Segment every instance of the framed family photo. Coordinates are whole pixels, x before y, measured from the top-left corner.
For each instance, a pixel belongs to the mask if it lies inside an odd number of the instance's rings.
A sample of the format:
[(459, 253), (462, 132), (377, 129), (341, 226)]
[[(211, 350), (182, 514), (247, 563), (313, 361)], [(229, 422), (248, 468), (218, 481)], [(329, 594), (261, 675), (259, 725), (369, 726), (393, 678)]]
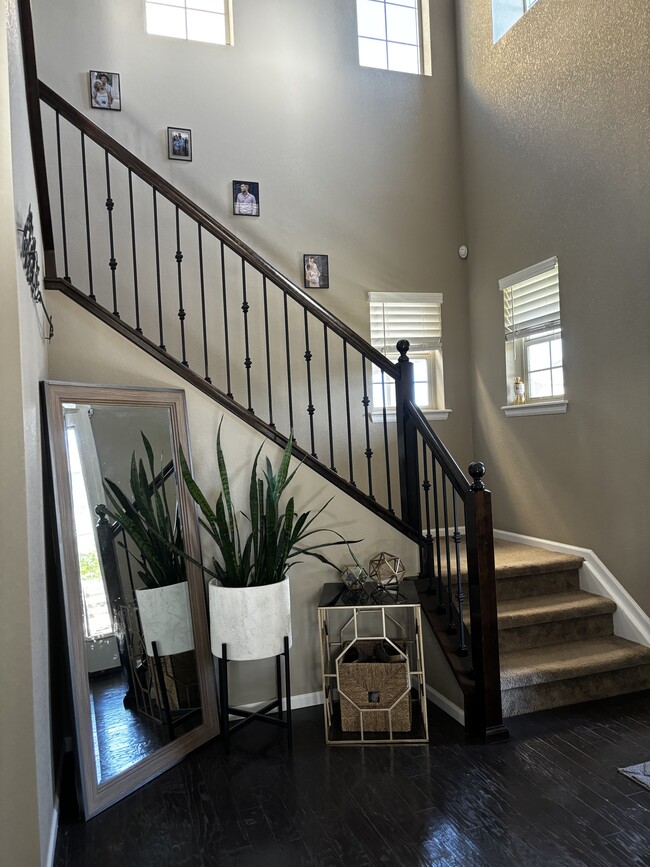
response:
[(233, 183), (233, 213), (236, 215), (255, 216), (259, 216), (260, 211), (259, 196), (259, 182), (235, 180)]
[(121, 98), (120, 75), (117, 73), (98, 70), (91, 70), (89, 73), (89, 80), (91, 107), (94, 108), (108, 110), (121, 110)]
[(192, 134), (190, 129), (186, 129), (173, 127), (167, 127), (168, 159), (192, 161)]
[(305, 254), (303, 258), (304, 266), (304, 288), (329, 288), (329, 273), (328, 256), (323, 254)]

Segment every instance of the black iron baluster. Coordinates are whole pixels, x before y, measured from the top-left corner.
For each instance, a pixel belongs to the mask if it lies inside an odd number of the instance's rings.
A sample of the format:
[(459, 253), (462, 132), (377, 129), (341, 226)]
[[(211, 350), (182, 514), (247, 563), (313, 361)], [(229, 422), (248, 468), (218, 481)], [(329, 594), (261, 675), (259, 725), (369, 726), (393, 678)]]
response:
[(387, 507), (390, 512), (395, 513), (392, 504), (391, 477), (390, 472), (390, 456), (388, 435), (386, 401), (385, 388), (385, 373), (382, 369), (381, 375), (382, 395), (382, 406), (383, 428), (386, 473), (387, 495)]
[(311, 451), (311, 455), (316, 458), (314, 435), (314, 420), (313, 418), (315, 410), (312, 400), (312, 391), (311, 368), (312, 354), (310, 350), (308, 316), (307, 308), (304, 308), (305, 349), (304, 356), (306, 364), (307, 378), (308, 401), (307, 410), (309, 416)]
[[(293, 436), (293, 411), (292, 388), (291, 374), (290, 351), (289, 325), (288, 318), (288, 304), (286, 291), (284, 294), (284, 314), (285, 336), (285, 344), (287, 377), (288, 399), (289, 423), (289, 427)], [(295, 435), (294, 440), (295, 443)]]
[(108, 216), (109, 236), (109, 250), (110, 254), (109, 263), (111, 274), (113, 301), (113, 313), (118, 319), (120, 316), (118, 309), (116, 277), (117, 262), (115, 258), (114, 242), (113, 219), (114, 202), (111, 195), (109, 155), (108, 151), (105, 151), (105, 160), (106, 182), (107, 193), (106, 206)]
[(241, 258), (242, 276), (242, 295), (243, 299), (241, 309), (243, 311), (244, 323), (245, 353), (245, 358), (244, 365), (246, 370), (248, 405), (248, 411), (253, 414), (251, 390), (251, 377), (250, 370), (252, 363), (250, 356), (249, 337), (248, 315), (250, 308), (247, 299), (246, 264), (245, 260)]
[(133, 196), (132, 173), (131, 169), (128, 169), (129, 193), (129, 201), (131, 225), (132, 255), (133, 268), (134, 296), (136, 323), (136, 333), (143, 334), (140, 322), (139, 291), (138, 286), (137, 251), (135, 225)]
[(442, 492), (445, 540), (446, 558), (447, 573), (448, 625), (445, 632), (450, 635), (456, 635), (457, 629), (454, 620), (454, 614), (452, 600), (452, 588), (451, 567), (449, 537), (449, 526), (447, 496), (447, 478), (441, 466), (442, 476)]
[(436, 462), (435, 454), (431, 453), (432, 463), (433, 497), (434, 509), (436, 560), (437, 592), (438, 604), (436, 610), (437, 614), (442, 615), (446, 613), (446, 608), (443, 591), (441, 564), (440, 535), (439, 505)]
[(264, 322), (265, 332), (266, 363), (267, 371), (267, 385), (269, 413), (269, 425), (274, 428), (272, 398), (271, 371), (270, 344), (268, 317), (267, 279), (264, 274), (262, 278), (263, 292)]
[(352, 439), (351, 434), (350, 409), (349, 386), (348, 360), (347, 357), (347, 341), (343, 339), (344, 378), (347, 428), (348, 453), (349, 465), (349, 480), (352, 485), (356, 486), (353, 475)]
[(367, 461), (368, 485), (368, 494), (372, 500), (376, 500), (373, 493), (372, 472), (372, 463), (373, 451), (370, 446), (370, 416), (369, 407), (370, 401), (367, 388), (367, 377), (366, 356), (362, 354), (362, 377), (363, 391), (362, 404), (364, 408), (365, 432), (366, 445), (365, 454)]
[(431, 596), (435, 591), (433, 581), (434, 574), (433, 561), (433, 537), (431, 531), (431, 509), (430, 511), (431, 483), (428, 476), (427, 445), (423, 438), (422, 441), (423, 479), (422, 486), (424, 495), (426, 530), (424, 542), (425, 550), (425, 573), (428, 579), (427, 591)]
[(204, 265), (203, 258), (202, 235), (202, 228), (200, 223), (197, 223), (198, 233), (199, 274), (200, 280), (200, 291), (202, 319), (203, 348), (204, 360), (204, 378), (208, 383), (212, 383), (209, 374), (207, 328), (206, 319), (205, 296)]
[(328, 428), (330, 459), (330, 468), (336, 473), (336, 468), (334, 462), (334, 452), (333, 437), (332, 418), (331, 391), (329, 361), (328, 326), (323, 323), (324, 335), (324, 345), (325, 367), (326, 387)]
[(226, 366), (227, 396), (232, 399), (233, 395), (231, 385), (231, 376), (229, 346), (229, 329), (228, 316), (227, 293), (225, 258), (225, 250), (223, 241), (220, 242), (220, 258), (221, 266), (224, 328), (225, 360)]
[(58, 166), (59, 190), (62, 227), (62, 233), (65, 279), (70, 280), (68, 264), (67, 235), (64, 194), (63, 174), (61, 154), (60, 127), (60, 115), (56, 111), (56, 133)]
[(457, 511), (457, 492), (453, 488), (452, 495), (452, 500), (454, 524), (454, 528), (453, 539), (455, 544), (456, 564), (456, 581), (457, 585), (456, 596), (458, 604), (459, 644), (457, 652), (461, 656), (468, 656), (468, 651), (465, 639), (465, 628), (463, 616), (463, 608), (464, 594), (462, 590), (461, 565), (460, 558), (460, 549), (461, 535), (458, 528)]
[(178, 317), (180, 322), (182, 359), (182, 363), (185, 367), (189, 367), (186, 355), (185, 324), (186, 313), (184, 308), (183, 299), (182, 269), (183, 255), (181, 250), (180, 233), (180, 216), (179, 207), (176, 205), (175, 212), (176, 238), (176, 248), (175, 258), (177, 265), (177, 273), (179, 301)]
[(88, 196), (87, 173), (85, 145), (85, 135), (82, 130), (81, 136), (82, 171), (83, 181), (84, 203), (86, 234), (88, 271), (89, 298), (96, 300), (94, 294), (92, 260), (91, 239), (89, 209)]
[(154, 230), (154, 237), (155, 257), (158, 313), (159, 329), (159, 348), (166, 352), (166, 347), (164, 343), (163, 314), (160, 264), (159, 241), (158, 219), (157, 206), (157, 195), (155, 187), (153, 190), (153, 208)]

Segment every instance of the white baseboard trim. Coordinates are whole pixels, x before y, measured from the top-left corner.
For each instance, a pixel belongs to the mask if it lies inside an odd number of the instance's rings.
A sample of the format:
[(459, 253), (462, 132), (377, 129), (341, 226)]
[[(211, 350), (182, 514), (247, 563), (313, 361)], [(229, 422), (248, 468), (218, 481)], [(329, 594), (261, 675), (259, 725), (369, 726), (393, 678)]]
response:
[(605, 596), (613, 600), (617, 607), (613, 615), (615, 635), (650, 647), (650, 618), (636, 602), (597, 556), (593, 550), (495, 529), (494, 534), (495, 538), (527, 545), (574, 554), (583, 557), (584, 563), (579, 572), (581, 589), (599, 595)]
[[(291, 700), (292, 710), (319, 705), (323, 703), (323, 693), (322, 690), (305, 694), (292, 695)], [(274, 699), (270, 698), (264, 701), (260, 701), (241, 705), (242, 709), (254, 712), (267, 704)], [(286, 697), (283, 700), (283, 710), (286, 710)], [(231, 719), (235, 720), (237, 717), (231, 715)]]
[(55, 855), (58, 831), (60, 808), (60, 792), (62, 781), (63, 759), (63, 753), (60, 759), (55, 782), (55, 790), (50, 829), (48, 845), (45, 862), (46, 867), (53, 867)]
[(427, 684), (426, 687), (426, 695), (429, 700), (463, 726), (465, 725), (464, 710), (459, 707), (446, 697)]
[(48, 847), (45, 863), (47, 867), (51, 867), (54, 863), (58, 830), (59, 812), (59, 798), (57, 794), (53, 808), (53, 812), (50, 831)]

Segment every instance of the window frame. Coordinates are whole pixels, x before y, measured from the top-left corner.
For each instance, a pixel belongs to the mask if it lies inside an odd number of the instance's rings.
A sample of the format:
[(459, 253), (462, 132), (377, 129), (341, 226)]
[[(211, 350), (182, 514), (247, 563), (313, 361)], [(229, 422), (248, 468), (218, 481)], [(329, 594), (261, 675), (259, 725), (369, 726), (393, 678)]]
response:
[(493, 44), (495, 44), (528, 12), (540, 1), (538, 0), (518, 0), (522, 11), (512, 10), (505, 6), (505, 0), (491, 0)]
[[(445, 407), (442, 331), (442, 311), (443, 297), (442, 293), (422, 293), (368, 292), (371, 319), (370, 340), (371, 344), (395, 364), (400, 356), (396, 349), (386, 350), (390, 339), (386, 334), (386, 326), (383, 335), (372, 324), (372, 305), (390, 305), (394, 313), (401, 303), (406, 307), (418, 303), (422, 303), (439, 308), (432, 315), (435, 321), (434, 325), (423, 326), (423, 330), (428, 330), (432, 336), (428, 339), (421, 334), (406, 330), (395, 340), (406, 339), (414, 346), (413, 350), (409, 349), (408, 356), (410, 361), (424, 360), (426, 364), (426, 388), (429, 396), (426, 405), (417, 404), (428, 419), (446, 419), (451, 411)], [(396, 404), (389, 402), (384, 407), (383, 402), (375, 399), (376, 389), (381, 389), (382, 372), (373, 364), (371, 378), (371, 418), (373, 422), (383, 422), (385, 410), (387, 421), (396, 421)], [(394, 386), (394, 381), (384, 374), (385, 390)], [(395, 327), (388, 324), (388, 331)]]
[[(144, 0), (144, 19), (145, 33), (150, 36), (183, 40), (187, 42), (202, 42), (207, 45), (230, 46), (234, 44), (232, 0), (224, 0), (224, 12), (220, 12), (192, 7), (192, 0)], [(185, 35), (149, 32), (147, 15), (149, 7), (156, 6), (183, 10), (185, 14)], [(187, 20), (188, 11), (217, 16), (224, 19), (224, 30), (225, 38), (224, 42), (209, 40), (197, 39), (188, 35), (189, 31)]]
[[(499, 288), (502, 293), (505, 340), (506, 405), (501, 408), (509, 415), (535, 414), (534, 406), (541, 412), (565, 412), (567, 406), (563, 345), (561, 364), (553, 364), (551, 341), (563, 337), (561, 317), (559, 265), (557, 257), (552, 257), (499, 280)], [(549, 367), (538, 369), (551, 371), (551, 388), (553, 393), (553, 371), (561, 371), (563, 392), (532, 396), (530, 390), (531, 372), (529, 353), (530, 347), (542, 343), (549, 343)], [(523, 379), (525, 390), (525, 404), (515, 404), (514, 382), (516, 377)]]
[[(412, 7), (397, 0), (365, 0), (383, 7), (385, 34), (384, 38), (362, 34), (359, 15), (359, 0), (357, 0), (356, 7), (357, 33), (357, 49), (359, 66), (365, 69), (374, 69), (389, 72), (400, 72), (406, 74), (430, 76), (432, 74), (430, 44), (430, 19), (429, 0), (413, 0), (414, 4)], [(405, 9), (414, 9), (416, 22), (416, 36), (417, 42), (406, 42), (389, 38), (388, 31), (387, 7), (393, 7)], [(389, 53), (389, 45), (403, 45), (417, 48), (417, 70), (391, 67)], [(361, 40), (368, 40), (385, 46), (386, 58), (386, 66), (362, 62)]]

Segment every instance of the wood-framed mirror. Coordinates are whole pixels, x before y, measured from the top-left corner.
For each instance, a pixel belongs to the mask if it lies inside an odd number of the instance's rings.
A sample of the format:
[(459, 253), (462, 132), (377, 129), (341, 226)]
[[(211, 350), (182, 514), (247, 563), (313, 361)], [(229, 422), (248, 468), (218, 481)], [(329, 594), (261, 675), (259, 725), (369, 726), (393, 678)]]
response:
[[(48, 381), (43, 386), (51, 464), (74, 715), (79, 798), (84, 817), (88, 819), (180, 761), (186, 754), (219, 733), (213, 662), (209, 647), (204, 580), (199, 569), (183, 559), (183, 570), (169, 587), (147, 589), (142, 572), (142, 553), (122, 527), (96, 507), (109, 503), (104, 483), (108, 477), (132, 500), (131, 460), (143, 461), (149, 492), (167, 500), (170, 519), (182, 535), (182, 545), (189, 555), (200, 560), (197, 522), (193, 502), (174, 471), (179, 445), (190, 459), (184, 391), (104, 386)], [(150, 445), (155, 460), (151, 465), (143, 434)]]

